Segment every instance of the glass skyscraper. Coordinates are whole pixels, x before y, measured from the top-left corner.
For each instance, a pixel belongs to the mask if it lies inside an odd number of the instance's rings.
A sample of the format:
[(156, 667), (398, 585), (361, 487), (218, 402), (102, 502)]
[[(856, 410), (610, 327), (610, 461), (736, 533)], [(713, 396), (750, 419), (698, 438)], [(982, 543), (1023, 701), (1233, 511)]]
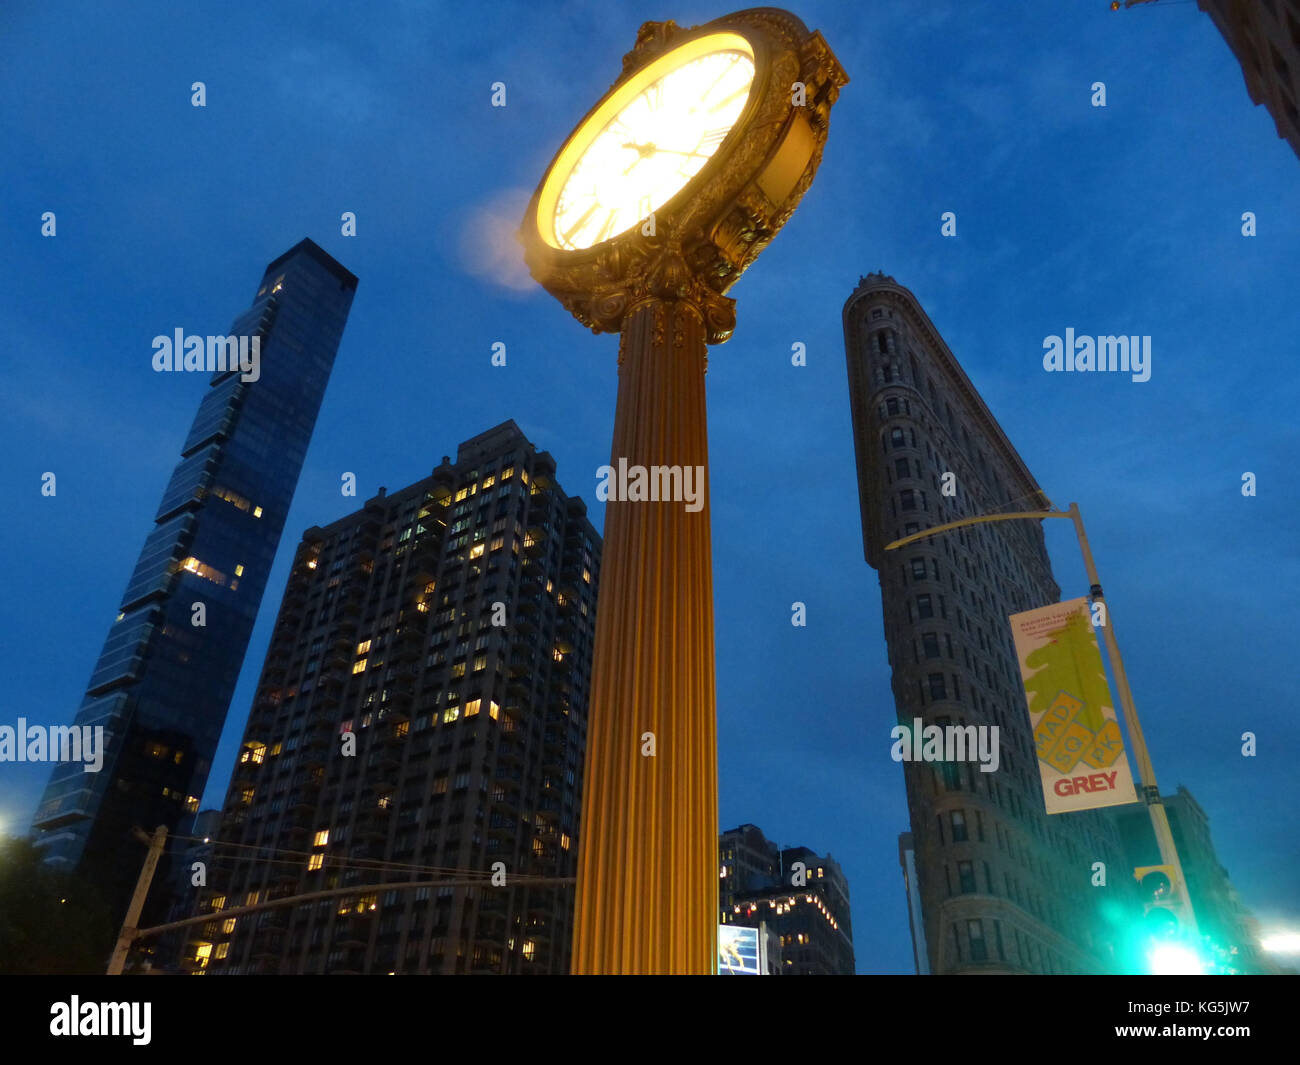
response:
[(56, 764), (32, 823), (51, 862), (90, 878), (120, 920), (140, 869), (143, 848), (131, 839), (131, 829), (166, 825), (170, 832), (197, 810), (356, 288), (357, 278), (310, 240), (304, 240), (268, 265), (251, 307), (234, 321), (230, 335), (261, 344), (255, 371), (241, 373), (241, 367), (214, 373), (172, 474), (75, 719), (76, 726), (104, 726), (105, 759), (101, 771), (87, 774), (80, 761)]

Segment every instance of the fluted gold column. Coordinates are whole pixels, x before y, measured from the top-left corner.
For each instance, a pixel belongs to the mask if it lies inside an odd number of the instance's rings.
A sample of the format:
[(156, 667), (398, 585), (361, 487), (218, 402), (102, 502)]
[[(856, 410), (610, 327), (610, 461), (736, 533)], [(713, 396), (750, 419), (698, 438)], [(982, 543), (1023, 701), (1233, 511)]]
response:
[[(691, 513), (684, 502), (607, 502), (598, 601), (579, 852), (572, 972), (577, 973), (708, 974), (715, 970), (718, 911), (717, 776), (712, 572), (705, 388), (706, 326), (694, 300), (651, 298), (627, 312), (620, 341), (620, 376), (610, 465), (699, 467), (703, 472), (703, 508)], [(647, 733), (653, 734), (654, 756), (646, 756)]]

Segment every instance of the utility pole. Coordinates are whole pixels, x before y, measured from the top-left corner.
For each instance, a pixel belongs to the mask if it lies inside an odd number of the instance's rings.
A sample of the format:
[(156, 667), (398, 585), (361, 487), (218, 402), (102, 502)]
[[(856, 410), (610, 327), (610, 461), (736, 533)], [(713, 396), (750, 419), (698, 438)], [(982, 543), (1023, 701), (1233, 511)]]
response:
[[(1138, 770), (1143, 800), (1147, 806), (1163, 864), (1172, 867), (1185, 912), (1193, 934), (1198, 932), (1192, 905), (1185, 878), (1136, 709), (1108, 609), (1105, 608), (1104, 620), (1100, 627), (1115, 678), (1116, 686)], [(1094, 603), (1105, 602), (1099, 576), (1086, 535), (1077, 503), (1071, 503), (1068, 513), (1073, 522), (1090, 583), (1090, 597)]]
[[(1115, 678), (1118, 696), (1137, 765), (1142, 800), (1148, 809), (1162, 864), (1172, 867), (1185, 914), (1194, 934), (1197, 930), (1193, 908), (1180, 861), (1124, 668), (1122, 659), (1107, 608), (1104, 623), (1100, 627)], [(1090, 583), (1090, 598), (1095, 602), (1104, 602), (1101, 583), (1086, 535), (1077, 503), (1071, 503), (1068, 510), (1051, 510), (992, 514), (962, 519), (930, 528), (887, 544), (884, 550), (892, 550), (946, 531), (971, 525), (1010, 520), (1068, 518), (1073, 522)]]
[(133, 829), (133, 835), (149, 847), (128, 909), (107, 970), (107, 975), (121, 975), (132, 944), (136, 938), (138, 920), (158, 863), (164, 849), (167, 833), (167, 826), (159, 825), (150, 837), (138, 828)]

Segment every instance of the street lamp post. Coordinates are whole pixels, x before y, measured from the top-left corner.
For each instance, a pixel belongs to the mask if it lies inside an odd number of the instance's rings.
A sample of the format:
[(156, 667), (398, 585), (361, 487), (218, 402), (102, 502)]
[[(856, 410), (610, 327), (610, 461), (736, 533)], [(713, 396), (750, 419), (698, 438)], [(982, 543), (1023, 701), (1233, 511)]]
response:
[[(1195, 919), (1182, 868), (1128, 681), (1108, 608), (1100, 626), (1114, 675), (1119, 698), (1137, 765), (1143, 800), (1149, 812), (1162, 863), (1173, 869), (1177, 884), (1181, 886), (1186, 916), (1194, 934), (1196, 930)], [(976, 516), (940, 525), (889, 543), (884, 550), (893, 550), (940, 533), (971, 525), (1011, 520), (1069, 518), (1073, 522), (1090, 583), (1090, 597), (1093, 602), (1104, 602), (1102, 587), (1077, 503), (1071, 503), (1068, 510), (1029, 511)]]

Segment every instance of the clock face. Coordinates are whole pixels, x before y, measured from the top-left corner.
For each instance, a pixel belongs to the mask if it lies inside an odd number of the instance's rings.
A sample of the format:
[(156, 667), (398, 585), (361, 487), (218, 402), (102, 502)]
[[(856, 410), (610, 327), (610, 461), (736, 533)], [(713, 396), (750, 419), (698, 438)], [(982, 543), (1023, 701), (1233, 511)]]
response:
[(680, 191), (714, 155), (743, 112), (756, 74), (753, 54), (747, 42), (736, 34), (721, 33), (694, 40), (649, 64), (607, 100), (569, 142), (546, 181), (538, 212), (539, 231), (550, 246), (571, 251), (589, 248), (638, 225)]

